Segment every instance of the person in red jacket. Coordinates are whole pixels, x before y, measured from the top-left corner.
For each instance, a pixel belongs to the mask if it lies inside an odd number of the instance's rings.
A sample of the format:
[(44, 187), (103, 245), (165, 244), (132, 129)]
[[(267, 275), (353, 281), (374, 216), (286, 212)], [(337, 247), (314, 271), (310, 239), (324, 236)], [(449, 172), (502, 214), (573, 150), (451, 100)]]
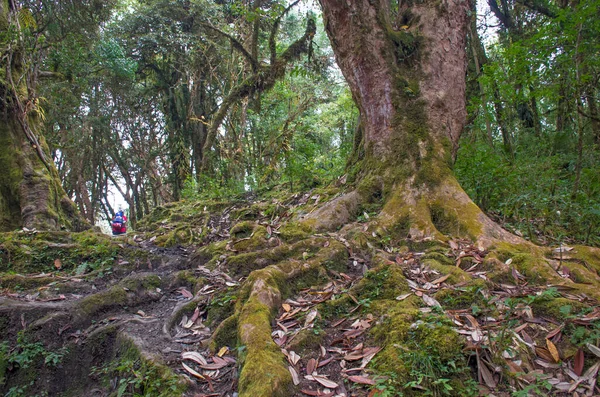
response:
[(118, 235), (126, 233), (127, 228), (126, 227), (127, 218), (122, 210), (119, 210), (115, 215), (112, 220), (111, 222), (112, 232), (113, 235)]

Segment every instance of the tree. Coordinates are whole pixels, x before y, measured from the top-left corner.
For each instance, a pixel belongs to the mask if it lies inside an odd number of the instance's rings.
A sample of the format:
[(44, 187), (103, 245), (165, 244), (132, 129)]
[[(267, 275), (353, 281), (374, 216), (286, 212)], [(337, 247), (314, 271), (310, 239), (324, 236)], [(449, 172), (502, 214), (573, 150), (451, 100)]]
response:
[(452, 165), (466, 118), (465, 100), (466, 42), (469, 6), (467, 2), (456, 1), (394, 4), (384, 0), (348, 2), (336, 0), (321, 0), (327, 30), (339, 65), (350, 87), (361, 114), (364, 157), (355, 165), (357, 189), (315, 212), (312, 221), (318, 229), (344, 224), (349, 218), (337, 216), (341, 209), (349, 216), (363, 202), (383, 197), (385, 202), (379, 217), (379, 227), (384, 229), (399, 228), (411, 238), (432, 238), (444, 240), (449, 233), (470, 237), (487, 246), (496, 238), (516, 240), (482, 213), (461, 188), (452, 171)]
[(0, 4), (0, 39), (2, 63), (2, 73), (0, 77), (0, 151), (0, 168), (2, 172), (0, 179), (0, 230), (10, 230), (21, 227), (56, 230), (63, 227), (78, 230), (88, 226), (78, 214), (76, 208), (61, 187), (60, 180), (41, 131), (43, 116), (36, 93), (38, 79), (43, 73), (38, 68), (39, 64), (31, 61), (40, 51), (40, 33), (30, 10), (26, 8), (21, 8), (15, 0), (3, 0)]

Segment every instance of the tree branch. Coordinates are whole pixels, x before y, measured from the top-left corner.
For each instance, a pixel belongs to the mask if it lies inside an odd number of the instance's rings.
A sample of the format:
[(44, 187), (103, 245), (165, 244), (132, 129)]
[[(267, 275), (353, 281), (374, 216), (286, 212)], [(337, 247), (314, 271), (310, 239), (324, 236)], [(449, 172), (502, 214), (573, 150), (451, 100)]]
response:
[(247, 60), (250, 64), (253, 72), (257, 71), (259, 66), (257, 61), (244, 47), (239, 41), (232, 36), (225, 32), (224, 32), (217, 28), (207, 23), (203, 23), (202, 25), (208, 28), (229, 39), (233, 47), (239, 51)]
[(298, 4), (300, 0), (296, 0), (296, 1), (290, 4), (279, 16), (275, 21), (272, 27), (270, 34), (269, 40), (270, 58), (270, 62), (272, 66), (275, 62), (277, 57), (276, 48), (275, 38), (279, 28), (281, 20), (294, 6)]
[(241, 83), (234, 87), (224, 100), (221, 105), (212, 118), (210, 127), (208, 128), (206, 140), (202, 150), (203, 152), (201, 171), (205, 171), (208, 167), (209, 157), (207, 154), (213, 145), (219, 128), (227, 114), (231, 105), (237, 101), (249, 96), (257, 92), (262, 92), (268, 90), (273, 87), (277, 80), (284, 76), (287, 64), (293, 61), (308, 51), (309, 47), (308, 45), (316, 33), (316, 21), (309, 17), (304, 35), (285, 50), (276, 61), (267, 67), (259, 68), (256, 73), (245, 79)]
[(516, 0), (516, 2), (530, 9), (550, 18), (556, 18), (558, 15), (552, 10), (545, 5), (540, 3), (539, 1), (533, 0)]

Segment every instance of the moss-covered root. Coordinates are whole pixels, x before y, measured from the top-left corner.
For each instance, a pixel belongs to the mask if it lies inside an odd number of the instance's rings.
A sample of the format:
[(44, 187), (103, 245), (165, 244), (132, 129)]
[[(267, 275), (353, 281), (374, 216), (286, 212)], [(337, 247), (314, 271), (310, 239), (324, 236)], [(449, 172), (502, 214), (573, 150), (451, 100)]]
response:
[(307, 225), (318, 231), (331, 230), (335, 230), (348, 223), (358, 212), (360, 205), (363, 201), (361, 194), (357, 191), (352, 191), (330, 201), (305, 217), (302, 223)]
[(283, 275), (281, 271), (273, 267), (260, 272), (261, 274), (254, 277), (249, 298), (242, 307), (239, 317), (238, 328), (238, 336), (242, 345), (246, 346), (247, 352), (240, 375), (239, 388), (241, 397), (268, 396), (289, 396), (292, 382), (291, 376), (285, 364), (283, 355), (271, 337), (271, 321), (274, 310), (281, 302), (281, 294), (277, 285), (277, 278), (281, 279)]
[(576, 246), (570, 251), (560, 254), (544, 247), (539, 247), (529, 244), (498, 243), (486, 257), (486, 266), (491, 271), (488, 275), (493, 281), (501, 283), (506, 282), (512, 283), (516, 281), (511, 269), (517, 270), (530, 285), (550, 285), (561, 290), (576, 294), (583, 293), (587, 296), (596, 300), (600, 300), (600, 250), (588, 247)]
[(311, 280), (326, 267), (333, 266), (339, 262), (347, 260), (347, 252), (344, 246), (335, 240), (330, 240), (328, 246), (323, 248), (311, 260), (303, 261), (289, 260), (252, 272), (242, 291), (242, 297), (247, 297), (239, 302), (236, 308), (238, 337), (240, 344), (246, 347), (246, 354), (243, 359), (239, 382), (240, 397), (253, 397), (257, 396), (266, 397), (289, 396), (292, 385), (292, 379), (283, 355), (278, 347), (271, 338), (271, 321), (284, 296), (293, 292), (289, 290), (290, 280), (294, 279), (296, 284), (301, 284), (304, 278)]
[(76, 302), (74, 309), (74, 319), (77, 324), (85, 324), (98, 314), (112, 311), (120, 307), (134, 307), (142, 303), (159, 299), (162, 295), (156, 290), (161, 284), (161, 279), (155, 274), (148, 273), (130, 276), (124, 279), (109, 289), (100, 292), (86, 297)]
[(377, 220), (378, 225), (381, 229), (390, 230), (398, 229), (400, 224), (407, 237), (414, 239), (421, 239), (430, 238), (441, 241), (446, 241), (450, 238), (455, 237), (467, 238), (477, 242), (481, 249), (488, 248), (499, 241), (517, 244), (527, 243), (524, 240), (506, 231), (488, 217), (477, 207), (460, 186), (454, 176), (449, 175), (436, 185), (416, 189), (408, 184), (401, 188), (396, 188), (387, 200)]

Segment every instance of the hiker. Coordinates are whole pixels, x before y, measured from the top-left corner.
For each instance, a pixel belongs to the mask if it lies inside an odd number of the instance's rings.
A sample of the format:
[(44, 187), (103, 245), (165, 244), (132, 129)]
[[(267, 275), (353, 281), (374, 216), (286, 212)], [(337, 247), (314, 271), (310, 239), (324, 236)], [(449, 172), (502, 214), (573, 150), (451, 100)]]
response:
[(126, 226), (127, 218), (122, 210), (118, 210), (120, 211), (117, 211), (113, 218), (111, 222), (112, 232), (113, 235), (118, 235), (126, 233)]

